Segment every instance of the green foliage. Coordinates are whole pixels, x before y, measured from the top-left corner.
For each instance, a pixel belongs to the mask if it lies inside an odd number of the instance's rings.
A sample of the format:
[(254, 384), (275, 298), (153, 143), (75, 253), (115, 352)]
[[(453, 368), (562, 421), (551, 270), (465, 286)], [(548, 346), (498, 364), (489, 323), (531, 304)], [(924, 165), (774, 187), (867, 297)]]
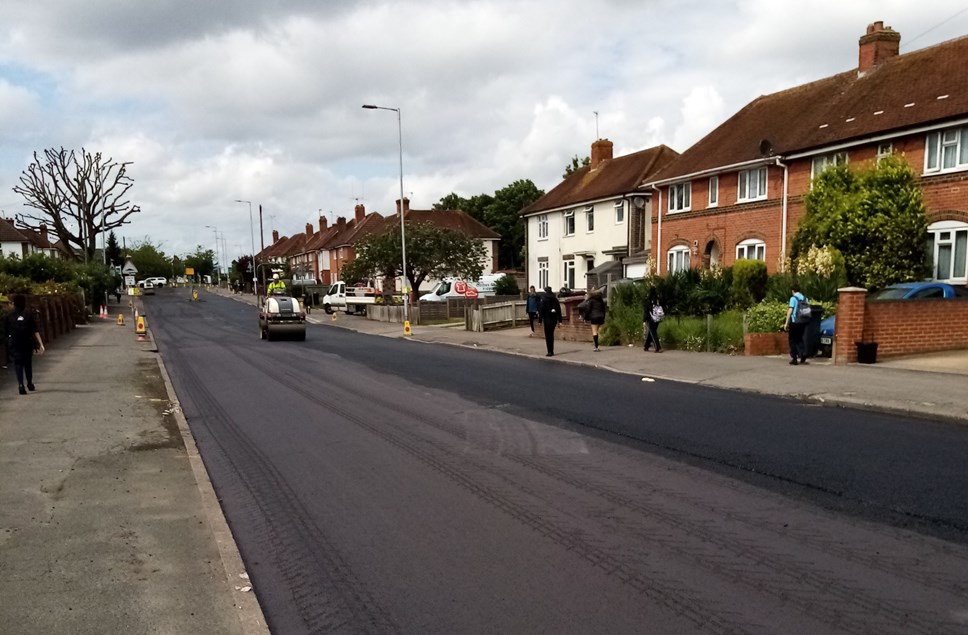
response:
[(118, 242), (115, 234), (113, 230), (111, 230), (107, 237), (105, 249), (105, 254), (109, 265), (124, 265), (124, 256)]
[(708, 351), (729, 354), (734, 354), (743, 349), (743, 338), (742, 313), (738, 311), (726, 311), (710, 319), (703, 317), (679, 317), (663, 320), (659, 326), (659, 336), (663, 348), (676, 349), (694, 352)]
[(795, 261), (814, 245), (831, 245), (844, 254), (846, 277), (850, 284), (863, 286), (873, 291), (892, 283), (922, 279), (930, 273), (924, 255), (924, 241), (928, 223), (921, 191), (917, 183), (917, 176), (904, 159), (895, 156), (883, 159), (873, 166), (854, 170), (843, 165), (829, 168), (814, 180), (812, 190), (806, 197), (807, 212), (793, 240), (792, 256)]
[(143, 241), (136, 242), (129, 252), (129, 256), (133, 264), (137, 269), (137, 278), (142, 279), (148, 277), (162, 276), (168, 278), (171, 274), (171, 262), (159, 248), (154, 245), (147, 238)]
[(8, 273), (4, 271), (0, 271), (0, 294), (11, 296), (20, 293), (29, 293), (32, 285), (30, 279), (25, 277)]
[(582, 167), (590, 166), (590, 157), (588, 156), (584, 157), (580, 162), (576, 153), (566, 166), (565, 171), (562, 175), (563, 180)]
[[(439, 227), (426, 223), (406, 223), (407, 278), (410, 284), (416, 290), (427, 277), (440, 278), (448, 276), (456, 276), (474, 280), (482, 275), (486, 249), (480, 240), (471, 238), (458, 231)], [(341, 270), (340, 275), (347, 280), (361, 280), (382, 276), (391, 280), (399, 274), (402, 261), (400, 227), (395, 225), (384, 233), (367, 235), (356, 247), (356, 259)]]
[(768, 276), (765, 262), (747, 259), (740, 259), (735, 262), (732, 268), (733, 272), (732, 298), (735, 306), (742, 308), (748, 307), (759, 302), (766, 296), (768, 283)]
[(606, 346), (625, 345), (643, 342), (643, 311), (646, 288), (644, 284), (622, 284), (613, 288), (604, 325), (600, 329), (600, 343)]
[(36, 283), (52, 280), (58, 282), (67, 282), (74, 279), (75, 268), (73, 263), (57, 258), (50, 257), (39, 253), (34, 253), (23, 258), (9, 257), (0, 257), (0, 270), (14, 276), (21, 277)]
[[(771, 299), (752, 306), (746, 311), (747, 331), (751, 333), (764, 333), (777, 332), (781, 330), (785, 322), (788, 306), (788, 301), (780, 301)], [(788, 288), (786, 297), (789, 298), (790, 292)]]
[(521, 293), (516, 279), (512, 276), (506, 274), (498, 279), (495, 285), (495, 295), (517, 295)]
[[(214, 251), (210, 249), (203, 249), (201, 245), (197, 245), (194, 253), (185, 256), (181, 270), (175, 269), (176, 275), (180, 275), (187, 268), (193, 268), (194, 274), (200, 278), (201, 276), (210, 275), (214, 278), (215, 270), (215, 260)], [(149, 274), (152, 275), (165, 275), (163, 274)], [(139, 276), (141, 275), (139, 266)]]

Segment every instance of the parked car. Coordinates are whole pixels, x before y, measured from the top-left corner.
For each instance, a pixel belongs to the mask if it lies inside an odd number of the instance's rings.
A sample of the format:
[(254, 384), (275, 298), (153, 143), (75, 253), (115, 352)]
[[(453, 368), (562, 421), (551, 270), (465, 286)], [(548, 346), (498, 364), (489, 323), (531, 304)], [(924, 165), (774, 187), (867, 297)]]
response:
[[(867, 301), (915, 300), (920, 299), (946, 299), (968, 297), (968, 288), (955, 286), (940, 282), (910, 282), (890, 285), (870, 296)], [(832, 345), (836, 322), (836, 316), (831, 316), (821, 321), (820, 330), (820, 349), (822, 355), (829, 357), (832, 351)]]
[(168, 282), (166, 278), (158, 276), (160, 277), (150, 277), (146, 279), (152, 282), (156, 288), (159, 287), (163, 287), (167, 286)]
[(155, 295), (155, 285), (149, 278), (139, 283), (140, 288), (141, 287), (143, 295)]

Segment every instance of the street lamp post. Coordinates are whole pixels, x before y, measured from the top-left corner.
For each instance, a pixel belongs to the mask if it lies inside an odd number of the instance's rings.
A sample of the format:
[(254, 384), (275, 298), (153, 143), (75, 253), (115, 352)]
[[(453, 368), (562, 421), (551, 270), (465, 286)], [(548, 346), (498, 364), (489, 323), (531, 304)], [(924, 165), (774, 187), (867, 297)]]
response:
[(361, 107), (367, 109), (377, 109), (397, 112), (398, 118), (399, 163), (399, 175), (400, 195), (399, 206), (401, 237), (402, 269), (404, 297), (404, 317), (405, 321), (409, 322), (409, 302), (410, 300), (408, 288), (406, 251), (405, 242), (404, 205), (403, 172), (402, 131), (401, 108), (384, 107), (370, 104), (366, 104)]
[(218, 231), (216, 226), (209, 226), (207, 225), (204, 227), (212, 229), (215, 233), (215, 240), (216, 238), (213, 266), (216, 277), (216, 286), (220, 286), (220, 273), (218, 267)]
[(255, 258), (254, 243), (254, 230), (252, 208), (252, 201), (235, 199), (237, 200), (234, 202), (247, 203), (249, 207), (250, 225), (251, 253), (251, 260), (250, 265), (252, 269), (253, 279), (253, 289), (254, 295), (258, 296), (257, 289), (257, 282)]

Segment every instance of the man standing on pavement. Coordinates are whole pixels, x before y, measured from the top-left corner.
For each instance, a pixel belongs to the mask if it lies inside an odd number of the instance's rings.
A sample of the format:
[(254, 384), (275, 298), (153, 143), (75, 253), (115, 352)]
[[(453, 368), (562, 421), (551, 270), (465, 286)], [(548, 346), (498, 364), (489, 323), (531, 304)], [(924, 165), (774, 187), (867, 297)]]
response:
[(797, 284), (792, 285), (791, 296), (783, 329), (788, 331), (788, 338), (790, 354), (791, 358), (790, 365), (806, 364), (807, 362), (804, 340), (804, 336), (806, 324), (798, 321), (798, 310), (801, 303), (807, 302), (805, 296), (801, 293)]
[(546, 356), (554, 356), (554, 340), (555, 330), (562, 321), (561, 308), (560, 304), (551, 287), (546, 285), (539, 306), (539, 317), (543, 327), (544, 331), (547, 350)]
[(32, 381), (32, 357), (35, 347), (41, 355), (46, 351), (33, 314), (26, 309), (26, 299), (23, 294), (14, 295), (14, 311), (6, 317), (5, 329), (7, 336), (7, 347), (14, 364), (15, 372), (18, 384), (19, 394), (24, 395), (29, 391), (34, 391), (35, 387)]

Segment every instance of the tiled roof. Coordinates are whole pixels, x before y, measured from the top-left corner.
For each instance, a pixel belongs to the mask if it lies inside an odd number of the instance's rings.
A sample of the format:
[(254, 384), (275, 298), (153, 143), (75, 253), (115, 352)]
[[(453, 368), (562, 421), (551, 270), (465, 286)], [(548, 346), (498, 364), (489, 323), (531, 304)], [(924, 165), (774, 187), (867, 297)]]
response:
[(608, 160), (595, 170), (591, 170), (590, 166), (584, 166), (566, 177), (560, 184), (520, 212), (526, 215), (622, 195), (634, 192), (640, 184), (651, 177), (675, 159), (679, 155), (665, 144), (651, 148)]
[[(421, 222), (428, 223), (440, 228), (454, 230), (462, 233), (471, 238), (486, 240), (501, 240), (501, 235), (474, 218), (462, 210), (426, 210), (408, 209), (405, 214), (405, 220), (412, 222)], [(395, 215), (388, 218), (386, 222), (399, 224), (399, 218)]]
[(651, 180), (665, 180), (761, 158), (761, 146), (776, 155), (789, 155), (882, 134), (896, 133), (919, 126), (940, 123), (968, 115), (968, 36), (888, 59), (859, 77), (856, 69), (793, 88), (757, 98), (686, 151)]
[(23, 233), (15, 227), (12, 221), (4, 218), (0, 218), (0, 242), (31, 243), (30, 239)]

